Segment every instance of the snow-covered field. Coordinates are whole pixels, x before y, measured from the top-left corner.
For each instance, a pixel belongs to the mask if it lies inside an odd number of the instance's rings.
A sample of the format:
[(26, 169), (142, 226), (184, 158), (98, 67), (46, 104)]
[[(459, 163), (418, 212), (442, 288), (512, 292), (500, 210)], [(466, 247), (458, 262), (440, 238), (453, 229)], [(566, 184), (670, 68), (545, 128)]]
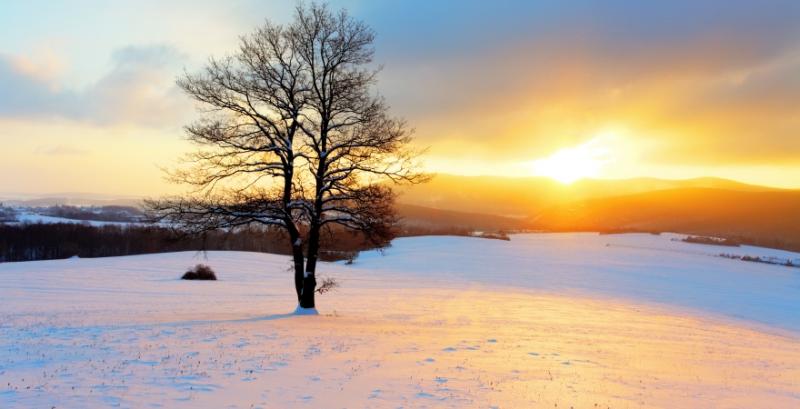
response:
[[(729, 248), (675, 242), (672, 235), (541, 234), (513, 236), (512, 241), (448, 237), (421, 237), (396, 240), (386, 254), (363, 253), (354, 265), (323, 264), (321, 274), (338, 278), (343, 288), (318, 298), (321, 316), (295, 316), (288, 258), (274, 255), (230, 252), (190, 253), (0, 264), (0, 408), (164, 407), (245, 408), (413, 408), (646, 407), (783, 408), (800, 407), (800, 269), (745, 262), (715, 257), (719, 252), (797, 258), (798, 254), (749, 247)], [(215, 282), (186, 282), (177, 279), (186, 268), (200, 261), (212, 265), (222, 280)]]
[(382, 277), (426, 278), (436, 280), (443, 286), (448, 283), (465, 281), (487, 285), (536, 290), (557, 294), (622, 298), (639, 302), (660, 303), (672, 307), (684, 307), (731, 318), (738, 318), (800, 332), (800, 268), (773, 266), (718, 257), (721, 253), (778, 258), (800, 264), (800, 253), (747, 246), (732, 247), (686, 243), (679, 240), (686, 236), (675, 234), (635, 234), (601, 235), (593, 233), (515, 235), (511, 242), (496, 240), (468, 240), (458, 237), (422, 237), (395, 240), (393, 247), (383, 256), (375, 252), (361, 254), (356, 267)]
[(22, 211), (17, 216), (17, 223), (42, 224), (55, 224), (59, 223), (74, 224), (83, 224), (98, 227), (110, 225), (114, 225), (125, 226), (130, 225), (133, 223), (123, 222), (97, 221), (98, 220), (81, 220), (65, 218), (61, 217), (49, 216), (29, 211)]

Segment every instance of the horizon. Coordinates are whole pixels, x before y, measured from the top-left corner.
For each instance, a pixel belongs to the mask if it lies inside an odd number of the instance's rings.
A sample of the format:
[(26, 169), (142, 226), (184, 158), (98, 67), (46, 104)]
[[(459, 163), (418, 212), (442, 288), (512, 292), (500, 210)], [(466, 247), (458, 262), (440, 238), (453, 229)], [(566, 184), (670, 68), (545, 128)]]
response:
[[(800, 25), (800, 3), (779, 1), (753, 6), (745, 1), (696, 4), (686, 1), (638, 7), (619, 2), (582, 1), (574, 4), (511, 2), (489, 8), (478, 2), (461, 2), (458, 8), (422, 2), (383, 4), (345, 0), (330, 3), (367, 22), (377, 32), (375, 66), (383, 66), (376, 88), (415, 131), (417, 147), (430, 149), (424, 157), (426, 171), (469, 176), (546, 177), (568, 184), (584, 178), (607, 179), (650, 177), (662, 179), (721, 178), (768, 187), (800, 189), (800, 126), (795, 106), (800, 106)], [(0, 97), (0, 139), (5, 145), (0, 172), (15, 175), (0, 182), (0, 191), (39, 194), (55, 191), (85, 191), (99, 194), (156, 196), (181, 192), (184, 188), (165, 182), (161, 168), (173, 168), (181, 155), (191, 149), (181, 129), (196, 117), (193, 106), (174, 84), (184, 69), (194, 73), (210, 56), (221, 57), (236, 50), (239, 36), (248, 33), (266, 18), (281, 23), (290, 20), (295, 1), (258, 2), (243, 0), (224, 4), (176, 2), (166, 6), (153, 2), (106, 4), (102, 2), (56, 3), (43, 12), (34, 12), (31, 4), (0, 4), (0, 22), (9, 34), (0, 38), (0, 82), (7, 91)], [(670, 16), (681, 23), (664, 23)]]
[[(442, 173), (433, 174), (434, 178), (441, 176), (446, 177), (475, 178), (493, 178), (509, 180), (529, 180), (533, 182), (547, 182), (553, 185), (562, 187), (567, 190), (579, 183), (604, 182), (618, 182), (622, 183), (648, 180), (664, 182), (686, 182), (706, 180), (735, 183), (741, 185), (781, 191), (796, 191), (800, 188), (786, 188), (782, 187), (747, 183), (732, 179), (705, 176), (688, 178), (670, 179), (645, 176), (615, 179), (607, 178), (582, 178), (570, 183), (562, 183), (555, 179), (545, 176), (528, 175), (524, 176), (482, 175), (465, 175)], [(128, 193), (124, 194), (104, 193), (85, 191), (62, 191), (35, 193), (17, 192), (8, 192), (0, 191), (0, 200), (26, 200), (62, 198), (66, 199), (105, 200), (136, 200), (151, 197), (145, 194), (134, 194)], [(677, 189), (686, 189), (684, 188), (669, 188), (666, 190)], [(725, 190), (723, 188), (708, 188)], [(404, 203), (401, 199), (398, 203)]]

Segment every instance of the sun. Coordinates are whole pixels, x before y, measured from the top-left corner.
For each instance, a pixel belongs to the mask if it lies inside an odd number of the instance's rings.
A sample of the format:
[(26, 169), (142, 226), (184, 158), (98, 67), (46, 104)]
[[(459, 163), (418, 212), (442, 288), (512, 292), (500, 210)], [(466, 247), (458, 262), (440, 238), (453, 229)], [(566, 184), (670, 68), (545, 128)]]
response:
[(597, 177), (602, 169), (610, 162), (610, 150), (603, 145), (599, 136), (580, 145), (561, 149), (547, 157), (528, 162), (529, 169), (533, 175), (549, 177), (565, 184), (570, 184), (580, 179), (591, 177)]

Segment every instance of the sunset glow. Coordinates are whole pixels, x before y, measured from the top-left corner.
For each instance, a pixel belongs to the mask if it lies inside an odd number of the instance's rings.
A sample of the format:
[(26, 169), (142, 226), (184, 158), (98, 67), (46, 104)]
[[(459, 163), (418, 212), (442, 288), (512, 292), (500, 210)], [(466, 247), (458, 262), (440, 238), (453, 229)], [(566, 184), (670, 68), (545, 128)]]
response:
[[(443, 3), (420, 2), (383, 4), (333, 1), (333, 7), (346, 6), (352, 14), (369, 22), (379, 34), (375, 64), (384, 67), (377, 80), (389, 106), (413, 128), (427, 171), (460, 175), (545, 176), (566, 183), (582, 178), (619, 179), (641, 177), (679, 179), (711, 176), (781, 188), (800, 188), (800, 144), (798, 119), (800, 58), (800, 6), (789, 1), (774, 7), (755, 7), (739, 0), (721, 7), (706, 2), (668, 2), (633, 8), (623, 2), (598, 7), (584, 4), (546, 6), (538, 2), (508, 2), (488, 8), (483, 2), (466, 2), (456, 7)], [(80, 7), (67, 3), (55, 3), (48, 12), (73, 17), (43, 20), (26, 18), (38, 14), (36, 6), (21, 2), (0, 5), (0, 23), (8, 34), (0, 37), (0, 140), (4, 141), (0, 172), (19, 176), (0, 182), (0, 193), (51, 193), (73, 191), (115, 194), (156, 195), (178, 189), (161, 178), (160, 168), (173, 166), (173, 160), (189, 149), (182, 127), (195, 117), (195, 107), (174, 84), (184, 70), (195, 71), (212, 55), (221, 56), (235, 49), (239, 36), (268, 19), (287, 22), (294, 3), (241, 0), (234, 5), (212, 2), (193, 7), (149, 1), (109, 6), (93, 0)], [(624, 124), (630, 132), (612, 146), (591, 141), (609, 124)], [(486, 35), (474, 33), (474, 26), (486, 27)]]
[(549, 177), (563, 183), (568, 184), (587, 177), (597, 177), (602, 169), (611, 161), (609, 150), (601, 145), (598, 139), (594, 139), (578, 146), (561, 149), (547, 157), (530, 162), (529, 166), (533, 175)]

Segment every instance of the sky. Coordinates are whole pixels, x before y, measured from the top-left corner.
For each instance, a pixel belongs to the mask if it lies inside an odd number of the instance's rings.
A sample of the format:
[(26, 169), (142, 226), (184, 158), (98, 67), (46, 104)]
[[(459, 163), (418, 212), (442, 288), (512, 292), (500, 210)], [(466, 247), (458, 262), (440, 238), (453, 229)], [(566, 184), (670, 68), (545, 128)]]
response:
[[(800, 1), (688, 1), (652, 2), (630, 1), (347, 1), (331, 1), (376, 29), (376, 63), (382, 66), (378, 87), (395, 113), (414, 127), (417, 145), (429, 148), (424, 160), (429, 171), (468, 175), (549, 176), (567, 184), (582, 177), (621, 178), (647, 176), (671, 179), (714, 176), (779, 187), (800, 188)], [(247, 34), (266, 20), (289, 22), (295, 1), (236, 0), (230, 1), (70, 1), (0, 2), (0, 175), (0, 193), (37, 194), (68, 192), (154, 196), (181, 190), (163, 178), (163, 169), (174, 167), (181, 155), (191, 150), (181, 129), (195, 117), (195, 107), (174, 84), (177, 76), (200, 69), (209, 56), (223, 56), (236, 50), (239, 35)]]

